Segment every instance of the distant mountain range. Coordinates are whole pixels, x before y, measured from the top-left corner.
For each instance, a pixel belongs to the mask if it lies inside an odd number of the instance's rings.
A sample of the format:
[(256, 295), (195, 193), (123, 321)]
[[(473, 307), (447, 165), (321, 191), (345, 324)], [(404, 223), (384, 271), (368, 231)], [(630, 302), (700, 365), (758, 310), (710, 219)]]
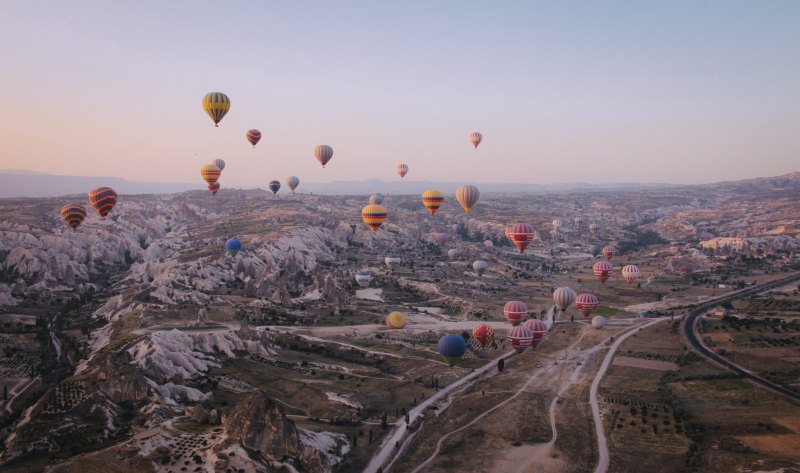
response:
[[(113, 188), (120, 194), (156, 194), (173, 193), (204, 188), (202, 181), (197, 184), (129, 181), (115, 177), (66, 176), (20, 170), (0, 170), (0, 178), (4, 184), (0, 188), (0, 198), (29, 197), (50, 197), (85, 193), (92, 188), (100, 186), (108, 186)], [(430, 188), (434, 188), (449, 194), (465, 182), (401, 181), (388, 182), (376, 179), (360, 181), (301, 182), (298, 192), (340, 195), (367, 194), (378, 192), (389, 194), (416, 194)], [(671, 187), (671, 184), (647, 183), (624, 183), (602, 184), (574, 183), (542, 184), (498, 183), (485, 183), (473, 182), (483, 193), (518, 193), (572, 191), (594, 191), (625, 188), (630, 189), (639, 189)]]

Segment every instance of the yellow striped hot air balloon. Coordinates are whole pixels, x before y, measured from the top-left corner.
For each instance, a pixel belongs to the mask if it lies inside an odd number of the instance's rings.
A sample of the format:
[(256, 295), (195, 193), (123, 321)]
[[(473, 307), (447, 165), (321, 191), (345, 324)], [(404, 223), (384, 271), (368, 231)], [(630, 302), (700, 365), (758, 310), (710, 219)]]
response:
[(219, 92), (210, 92), (204, 96), (202, 103), (204, 109), (214, 122), (215, 126), (219, 127), (218, 124), (228, 112), (231, 104), (229, 98), (226, 94)]
[(469, 213), (471, 208), (473, 207), (478, 200), (480, 195), (478, 188), (472, 185), (464, 185), (459, 187), (456, 191), (456, 198), (461, 205), (464, 209), (466, 213)]
[(373, 233), (377, 231), (385, 221), (387, 218), (387, 211), (385, 207), (375, 204), (366, 205), (362, 210), (362, 220), (366, 223)]
[(390, 313), (387, 317), (385, 322), (387, 327), (391, 329), (401, 329), (405, 326), (406, 320), (406, 316), (400, 312), (395, 311)]
[(201, 176), (206, 182), (209, 186), (216, 183), (221, 174), (221, 170), (217, 165), (213, 164), (207, 164), (202, 167), (200, 172)]
[(65, 206), (61, 210), (61, 214), (64, 219), (70, 226), (74, 231), (82, 223), (86, 216), (86, 211), (84, 207), (76, 204), (70, 204)]
[(430, 189), (423, 192), (422, 197), (422, 201), (424, 205), (427, 209), (431, 215), (435, 215), (436, 211), (442, 206), (444, 199), (444, 195), (439, 191), (434, 189)]

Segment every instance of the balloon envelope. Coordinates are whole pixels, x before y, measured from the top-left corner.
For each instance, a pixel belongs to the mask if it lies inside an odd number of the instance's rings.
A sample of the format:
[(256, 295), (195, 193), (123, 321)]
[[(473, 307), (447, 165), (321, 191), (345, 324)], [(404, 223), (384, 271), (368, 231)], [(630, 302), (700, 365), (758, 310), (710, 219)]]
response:
[(610, 276), (610, 274), (613, 269), (613, 265), (609, 261), (605, 260), (601, 260), (596, 262), (593, 266), (593, 273), (600, 283), (605, 283)]
[(443, 203), (444, 199), (443, 194), (439, 191), (434, 189), (430, 189), (423, 192), (422, 197), (423, 206), (424, 205), (431, 215), (434, 215), (439, 208)]
[(595, 316), (592, 320), (591, 324), (594, 328), (598, 329), (602, 329), (605, 325), (606, 321), (605, 317), (601, 316)]
[(221, 159), (216, 159), (210, 163), (213, 164), (217, 166), (220, 170), (220, 171), (224, 170), (225, 166), (225, 161)]
[(455, 335), (445, 335), (438, 341), (438, 350), (440, 355), (444, 357), (448, 365), (452, 366), (463, 356), (466, 351), (466, 342), (461, 336)]
[(528, 307), (524, 302), (518, 301), (509, 301), (504, 305), (503, 314), (507, 321), (513, 326), (518, 325), (528, 317)]
[(473, 268), (474, 272), (478, 274), (480, 276), (488, 269), (488, 265), (486, 261), (480, 260), (478, 260), (473, 263)]
[(476, 149), (482, 140), (482, 134), (479, 132), (471, 132), (469, 136), (469, 140)]
[(477, 202), (480, 196), (480, 192), (478, 188), (472, 185), (465, 185), (458, 187), (455, 194), (458, 201), (462, 206), (467, 214), (471, 209)]
[(285, 180), (286, 185), (289, 187), (293, 194), (300, 182), (298, 177), (294, 176), (288, 176)]
[(587, 293), (579, 295), (576, 299), (575, 305), (581, 312), (584, 316), (588, 318), (591, 314), (594, 309), (599, 305), (599, 300), (595, 295)]
[(527, 247), (534, 239), (534, 229), (530, 224), (524, 223), (517, 223), (510, 228), (507, 232), (507, 237), (518, 249), (522, 255)]
[(481, 324), (474, 328), (472, 332), (473, 345), (479, 349), (484, 350), (490, 347), (494, 340), (494, 330), (490, 326), (485, 324)]
[(562, 312), (569, 308), (575, 301), (577, 296), (575, 292), (570, 287), (565, 286), (556, 288), (553, 294), (553, 299), (556, 305)]
[(255, 129), (250, 129), (246, 134), (246, 139), (250, 142), (254, 149), (256, 144), (260, 141), (262, 135), (260, 131)]
[(81, 224), (85, 218), (87, 213), (84, 207), (76, 204), (70, 204), (61, 208), (61, 213), (62, 217), (74, 231)]
[(409, 170), (409, 166), (407, 164), (401, 163), (396, 166), (396, 170), (397, 172), (400, 176), (402, 179), (407, 174)]
[(221, 174), (221, 169), (217, 165), (213, 164), (208, 164), (201, 167), (201, 176), (206, 183), (210, 185), (217, 181)]
[(228, 112), (231, 104), (230, 100), (226, 94), (219, 92), (210, 92), (204, 96), (202, 103), (204, 109), (211, 118), (216, 127), (217, 125)]
[(405, 326), (406, 320), (406, 316), (400, 312), (394, 311), (389, 314), (386, 319), (386, 326), (391, 329), (401, 329)]
[(236, 238), (228, 239), (224, 245), (225, 251), (226, 249), (230, 256), (235, 256), (241, 249), (242, 245), (240, 241)]
[(368, 203), (371, 204), (377, 205), (381, 205), (383, 201), (383, 195), (379, 193), (377, 193), (371, 195), (368, 200)]
[(514, 350), (519, 354), (523, 353), (528, 347), (532, 346), (533, 338), (533, 333), (523, 325), (515, 325), (507, 333), (506, 338), (511, 344)]
[(98, 187), (89, 192), (88, 197), (90, 204), (95, 208), (102, 218), (105, 218), (114, 207), (117, 202), (118, 197), (115, 191), (108, 187)]
[(362, 219), (367, 225), (373, 233), (377, 231), (385, 221), (387, 218), (387, 212), (386, 208), (380, 205), (373, 204), (369, 204), (362, 209)]
[(331, 146), (325, 145), (320, 145), (315, 148), (314, 153), (316, 158), (321, 164), (323, 169), (327, 163), (331, 160), (334, 152)]
[(278, 192), (281, 186), (280, 182), (276, 180), (271, 180), (273, 181), (270, 181), (268, 186), (271, 191), (272, 191), (274, 195)]

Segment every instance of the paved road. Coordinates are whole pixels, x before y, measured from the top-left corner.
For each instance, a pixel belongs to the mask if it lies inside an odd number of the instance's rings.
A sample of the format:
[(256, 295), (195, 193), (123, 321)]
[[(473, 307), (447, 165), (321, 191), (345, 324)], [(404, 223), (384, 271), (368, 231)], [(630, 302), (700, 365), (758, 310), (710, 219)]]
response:
[(790, 398), (796, 401), (800, 401), (800, 394), (773, 383), (735, 364), (706, 347), (699, 338), (695, 330), (699, 317), (718, 305), (762, 292), (800, 280), (800, 274), (796, 274), (789, 277), (738, 291), (702, 304), (691, 311), (683, 324), (683, 331), (684, 337), (692, 348), (701, 355), (722, 367), (766, 389)]

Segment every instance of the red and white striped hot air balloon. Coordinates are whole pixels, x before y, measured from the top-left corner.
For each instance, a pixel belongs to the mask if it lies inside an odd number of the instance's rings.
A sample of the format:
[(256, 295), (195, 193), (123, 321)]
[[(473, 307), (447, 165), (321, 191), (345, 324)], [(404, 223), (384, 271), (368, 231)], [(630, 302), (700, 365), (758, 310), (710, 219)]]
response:
[(627, 265), (622, 268), (622, 275), (625, 280), (630, 284), (631, 284), (640, 276), (640, 272), (639, 268), (635, 265)]
[(522, 325), (516, 325), (507, 332), (506, 338), (511, 344), (517, 354), (521, 354), (529, 347), (533, 345), (533, 332)]
[(517, 223), (507, 230), (507, 237), (518, 249), (521, 254), (525, 251), (526, 247), (534, 240), (534, 229), (530, 224), (524, 223)]
[(537, 319), (527, 319), (523, 324), (523, 326), (531, 331), (533, 335), (532, 347), (535, 349), (539, 343), (545, 336), (547, 332), (547, 327), (544, 321)]
[(574, 290), (566, 286), (556, 288), (553, 294), (553, 299), (556, 305), (561, 312), (563, 312), (569, 308), (575, 301), (577, 296)]
[(613, 265), (609, 261), (601, 260), (596, 262), (593, 266), (593, 272), (595, 276), (601, 284), (606, 282), (609, 278), (612, 270), (613, 270)]
[(590, 316), (592, 312), (599, 304), (599, 300), (595, 295), (587, 293), (579, 295), (576, 299), (576, 306), (587, 319)]
[(478, 146), (481, 143), (482, 139), (482, 134), (479, 132), (473, 132), (469, 134), (469, 139), (476, 150)]
[(516, 326), (528, 317), (528, 307), (524, 302), (518, 301), (510, 301), (505, 304), (503, 311), (504, 316), (511, 325)]
[(409, 166), (405, 163), (401, 163), (396, 166), (396, 170), (397, 172), (400, 176), (402, 179), (407, 174), (409, 170)]
[(614, 247), (610, 246), (606, 246), (602, 248), (602, 253), (605, 258), (610, 261), (616, 253), (616, 251)]

